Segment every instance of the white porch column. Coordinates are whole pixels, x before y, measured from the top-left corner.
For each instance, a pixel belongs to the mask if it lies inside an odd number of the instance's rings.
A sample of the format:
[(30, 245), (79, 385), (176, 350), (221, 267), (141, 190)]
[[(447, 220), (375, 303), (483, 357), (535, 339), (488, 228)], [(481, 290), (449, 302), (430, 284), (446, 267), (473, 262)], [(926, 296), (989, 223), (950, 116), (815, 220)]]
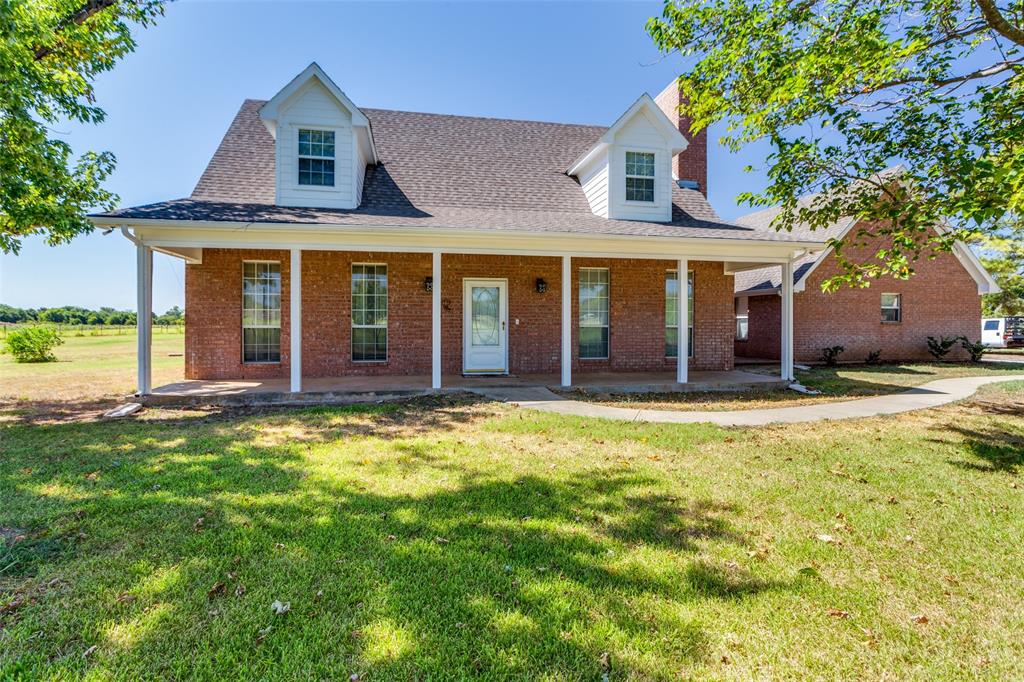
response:
[(781, 347), (780, 352), (781, 366), (780, 370), (782, 380), (794, 381), (793, 358), (793, 266), (792, 261), (788, 261), (782, 265), (781, 288)]
[(571, 256), (562, 256), (561, 290), (561, 387), (571, 387), (572, 345), (572, 283)]
[(302, 278), (301, 249), (291, 249), (290, 256), (290, 311), (289, 315), (290, 323), (290, 392), (297, 393), (302, 391), (302, 296), (301, 288)]
[(441, 351), (441, 300), (442, 278), (441, 266), (442, 256), (441, 251), (433, 251), (432, 256), (432, 286), (431, 290), (432, 306), (432, 388), (436, 390), (441, 388), (442, 382)]
[(138, 372), (137, 389), (139, 395), (150, 395), (152, 388), (152, 283), (153, 253), (151, 248), (137, 242), (137, 368)]
[(688, 379), (689, 340), (688, 329), (689, 312), (688, 267), (688, 259), (679, 259), (677, 265), (677, 383), (686, 383)]

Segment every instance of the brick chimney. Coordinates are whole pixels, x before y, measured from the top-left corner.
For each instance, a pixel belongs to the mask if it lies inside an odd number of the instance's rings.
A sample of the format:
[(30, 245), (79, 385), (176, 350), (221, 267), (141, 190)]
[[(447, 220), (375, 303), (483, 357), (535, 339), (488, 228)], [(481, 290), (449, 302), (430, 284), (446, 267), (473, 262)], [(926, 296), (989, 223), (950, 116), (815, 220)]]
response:
[(701, 193), (707, 196), (707, 131), (703, 130), (695, 136), (689, 131), (690, 119), (680, 112), (680, 104), (685, 104), (677, 82), (673, 80), (655, 99), (656, 104), (677, 126), (689, 143), (688, 148), (673, 159), (672, 168), (673, 174), (681, 181), (697, 181)]

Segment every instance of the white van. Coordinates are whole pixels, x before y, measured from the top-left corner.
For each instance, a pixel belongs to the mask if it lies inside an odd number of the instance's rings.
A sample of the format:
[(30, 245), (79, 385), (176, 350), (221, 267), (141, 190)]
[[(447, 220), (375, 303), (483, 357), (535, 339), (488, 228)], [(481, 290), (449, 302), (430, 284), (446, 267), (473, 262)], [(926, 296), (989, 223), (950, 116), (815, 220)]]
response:
[(981, 342), (987, 347), (994, 348), (1003, 348), (1024, 345), (1024, 317), (1010, 317), (1006, 318), (986, 318), (982, 320)]

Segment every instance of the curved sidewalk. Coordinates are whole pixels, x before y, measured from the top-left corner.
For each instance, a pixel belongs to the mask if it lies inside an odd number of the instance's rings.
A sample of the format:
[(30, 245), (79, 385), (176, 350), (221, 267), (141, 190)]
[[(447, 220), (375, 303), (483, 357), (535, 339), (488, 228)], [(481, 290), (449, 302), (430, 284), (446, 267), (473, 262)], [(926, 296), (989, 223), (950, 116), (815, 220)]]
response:
[(935, 407), (969, 397), (981, 386), (995, 382), (1024, 380), (1024, 374), (996, 376), (952, 378), (936, 380), (901, 393), (844, 401), (780, 408), (727, 411), (673, 411), (611, 407), (564, 398), (545, 388), (482, 389), (474, 391), (491, 399), (510, 403), (525, 408), (560, 414), (633, 421), (664, 423), (711, 423), (724, 426), (754, 426), (778, 423), (794, 423), (868, 417), (893, 414)]

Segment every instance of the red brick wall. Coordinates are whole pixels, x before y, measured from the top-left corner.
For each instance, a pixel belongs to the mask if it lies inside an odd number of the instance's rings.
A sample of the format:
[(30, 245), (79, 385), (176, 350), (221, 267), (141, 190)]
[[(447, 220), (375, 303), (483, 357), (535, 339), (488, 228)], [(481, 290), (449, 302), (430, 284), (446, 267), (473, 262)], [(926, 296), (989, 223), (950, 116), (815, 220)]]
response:
[[(392, 374), (429, 374), (431, 367), (431, 298), (422, 285), (431, 272), (430, 254), (303, 251), (303, 375), (309, 377)], [(186, 378), (215, 379), (288, 377), (289, 252), (205, 249), (202, 264), (186, 266)], [(509, 361), (512, 374), (560, 372), (561, 258), (445, 254), (442, 258), (442, 360), (444, 374), (462, 372), (463, 278), (490, 277), (508, 279)], [(604, 361), (574, 360), (575, 372), (672, 370), (676, 360), (664, 358), (665, 271), (674, 268), (675, 261), (573, 259), (573, 350), (577, 354), (578, 274), (580, 267), (609, 267), (611, 287), (610, 359)], [(246, 365), (241, 362), (241, 273), (243, 260), (278, 260), (282, 267), (282, 363), (269, 365)], [(733, 321), (733, 278), (724, 274), (721, 263), (692, 262), (695, 278), (695, 359), (689, 364), (696, 369), (728, 369), (732, 367)], [(383, 363), (353, 363), (350, 350), (351, 264), (359, 262), (388, 264), (389, 287), (389, 358)], [(535, 289), (538, 276), (547, 282), (547, 293), (539, 294)]]
[(737, 356), (769, 359), (780, 359), (781, 309), (781, 298), (776, 293), (748, 297), (748, 341), (736, 341), (735, 347)]
[(673, 80), (655, 99), (656, 104), (667, 115), (669, 119), (677, 124), (680, 131), (689, 142), (689, 146), (673, 160), (672, 170), (676, 177), (682, 180), (694, 180), (699, 182), (700, 191), (707, 196), (707, 131), (703, 130), (695, 136), (690, 132), (690, 119), (679, 113), (679, 107), (681, 103), (681, 95), (677, 82)]
[[(965, 336), (976, 341), (980, 335), (981, 304), (976, 283), (952, 253), (938, 252), (933, 260), (921, 259), (915, 266), (916, 273), (906, 281), (885, 278), (875, 281), (866, 289), (843, 288), (831, 294), (821, 292), (821, 284), (826, 279), (840, 273), (839, 263), (830, 254), (808, 278), (804, 291), (794, 295), (794, 352), (797, 362), (818, 362), (821, 358), (821, 348), (841, 344), (845, 349), (840, 361), (861, 362), (871, 350), (882, 349), (882, 360), (905, 360), (930, 359), (926, 342), (927, 336)], [(777, 358), (780, 329), (778, 295), (751, 297), (751, 320), (746, 355)], [(902, 318), (901, 323), (881, 323), (880, 299), (883, 292), (901, 294)], [(848, 257), (855, 262), (867, 262), (884, 242), (885, 238), (874, 238), (863, 248), (846, 250)], [(958, 346), (947, 358), (966, 359), (967, 354)], [(755, 327), (754, 312), (757, 301), (765, 301), (757, 306), (762, 309)]]
[[(290, 370), (289, 299), (290, 256), (289, 251), (204, 249), (202, 265), (186, 265), (185, 271), (185, 378), (190, 379), (256, 379), (288, 376)], [(270, 364), (243, 364), (242, 360), (241, 312), (242, 265), (245, 260), (267, 260), (280, 262), (282, 279), (281, 362)]]

